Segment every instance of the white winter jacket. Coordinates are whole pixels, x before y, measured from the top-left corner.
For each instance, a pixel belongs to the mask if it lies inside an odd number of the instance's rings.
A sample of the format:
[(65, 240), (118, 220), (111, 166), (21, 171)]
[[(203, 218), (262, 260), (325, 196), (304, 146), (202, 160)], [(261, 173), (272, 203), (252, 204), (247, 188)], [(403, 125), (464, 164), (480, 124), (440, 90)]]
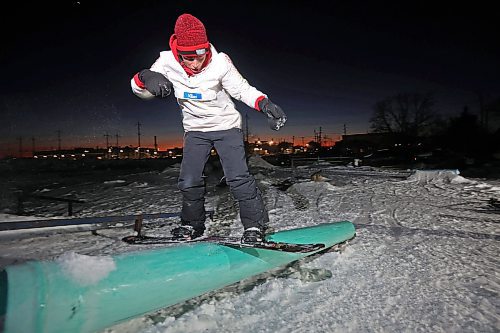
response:
[[(159, 57), (150, 69), (164, 75), (172, 82), (175, 96), (181, 108), (184, 131), (212, 131), (225, 130), (233, 128), (241, 128), (241, 115), (236, 109), (231, 97), (241, 101), (250, 107), (255, 108), (257, 99), (262, 96), (268, 97), (252, 86), (242, 77), (226, 54), (217, 52), (213, 46), (211, 46), (212, 57), (211, 62), (199, 73), (189, 77), (171, 51), (161, 52)], [(135, 95), (145, 99), (149, 99), (154, 97), (149, 91), (138, 86), (133, 78), (130, 84)]]

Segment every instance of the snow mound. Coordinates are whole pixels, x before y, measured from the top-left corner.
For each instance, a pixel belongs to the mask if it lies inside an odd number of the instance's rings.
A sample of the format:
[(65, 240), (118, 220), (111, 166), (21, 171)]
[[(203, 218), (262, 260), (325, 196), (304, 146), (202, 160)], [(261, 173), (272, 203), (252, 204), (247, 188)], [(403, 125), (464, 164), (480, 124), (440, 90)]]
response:
[(276, 166), (273, 165), (269, 163), (259, 156), (257, 155), (253, 155), (249, 157), (248, 164), (250, 167), (254, 167), (268, 169), (276, 169)]
[(287, 193), (298, 193), (305, 196), (309, 195), (313, 195), (325, 191), (331, 191), (335, 190), (335, 186), (327, 182), (311, 181), (303, 182), (294, 184), (287, 189)]
[(29, 221), (38, 219), (40, 219), (34, 216), (22, 216), (4, 213), (0, 213), (0, 221), (4, 222), (19, 221)]
[(468, 183), (472, 183), (472, 181), (465, 178), (459, 175), (459, 170), (417, 170), (415, 173), (408, 177), (408, 180), (413, 181), (420, 183), (442, 182), (447, 183), (453, 184)]
[(104, 181), (103, 184), (106, 185), (121, 185), (126, 183), (126, 181), (125, 180), (117, 179), (119, 180)]
[(310, 177), (312, 181), (319, 182), (324, 182), (332, 180), (328, 178), (323, 176), (322, 173), (322, 171), (318, 171), (314, 173)]
[(97, 283), (102, 279), (108, 276), (110, 272), (116, 269), (116, 265), (112, 257), (108, 256), (91, 256), (78, 254), (73, 252), (69, 252), (59, 257), (56, 261), (60, 264), (62, 272), (81, 285), (92, 285)]
[(181, 163), (175, 163), (175, 164), (168, 166), (164, 169), (163, 170), (161, 173), (175, 173), (179, 172), (181, 165)]

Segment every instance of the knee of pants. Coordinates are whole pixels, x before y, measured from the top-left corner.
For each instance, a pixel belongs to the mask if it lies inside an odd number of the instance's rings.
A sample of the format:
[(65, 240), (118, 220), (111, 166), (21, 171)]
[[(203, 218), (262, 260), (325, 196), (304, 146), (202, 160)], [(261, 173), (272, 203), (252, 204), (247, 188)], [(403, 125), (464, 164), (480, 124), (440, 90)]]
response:
[(203, 198), (205, 194), (205, 185), (203, 180), (194, 181), (193, 179), (183, 179), (178, 182), (178, 187), (182, 194), (185, 199), (190, 200), (199, 200)]
[(205, 193), (205, 188), (203, 187), (192, 187), (184, 190), (181, 190), (184, 200), (192, 201), (196, 201), (204, 199)]
[(182, 191), (188, 190), (192, 188), (197, 188), (204, 187), (205, 183), (203, 179), (204, 178), (184, 177), (183, 178), (179, 178), (178, 183), (178, 189)]
[(228, 182), (234, 197), (238, 200), (245, 200), (254, 199), (258, 194), (258, 189), (254, 179), (251, 175), (247, 177), (241, 177), (233, 179)]

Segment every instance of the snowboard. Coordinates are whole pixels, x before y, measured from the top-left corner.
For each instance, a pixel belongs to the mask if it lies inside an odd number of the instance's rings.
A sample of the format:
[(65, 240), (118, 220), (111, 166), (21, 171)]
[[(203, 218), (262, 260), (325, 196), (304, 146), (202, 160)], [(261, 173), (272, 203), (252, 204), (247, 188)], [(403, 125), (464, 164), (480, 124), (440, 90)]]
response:
[(121, 239), (128, 244), (140, 245), (171, 244), (180, 243), (205, 242), (209, 242), (234, 248), (244, 249), (255, 248), (296, 253), (305, 253), (320, 250), (325, 248), (325, 244), (320, 243), (304, 244), (289, 243), (283, 242), (266, 241), (255, 243), (242, 243), (239, 237), (209, 236), (204, 236), (190, 240), (183, 240), (175, 239), (172, 237), (150, 236), (141, 235), (137, 236), (128, 236)]
[(207, 239), (206, 235), (198, 238), (182, 240), (177, 239), (170, 236), (157, 236), (135, 235), (131, 236), (127, 236), (122, 238), (122, 242), (123, 241), (129, 244), (141, 245), (158, 244), (168, 244), (181, 243), (198, 242)]

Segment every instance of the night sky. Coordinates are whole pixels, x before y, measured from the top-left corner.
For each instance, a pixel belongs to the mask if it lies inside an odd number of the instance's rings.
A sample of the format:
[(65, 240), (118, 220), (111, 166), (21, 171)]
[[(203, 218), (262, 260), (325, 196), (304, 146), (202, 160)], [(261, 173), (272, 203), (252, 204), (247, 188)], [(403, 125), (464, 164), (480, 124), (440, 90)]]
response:
[(459, 114), (466, 104), (473, 113), (478, 111), (478, 92), (490, 99), (500, 94), (500, 55), (498, 39), (500, 16), (487, 2), (476, 1), (463, 6), (456, 2), (428, 1), (371, 2), (353, 1), (137, 1), (82, 1), (17, 2), (14, 9), (2, 13), (2, 44), (0, 53), (3, 77), (0, 92), (0, 156), (19, 152), (19, 137), (28, 156), (31, 151), (34, 136), (36, 149), (57, 149), (60, 130), (62, 148), (106, 146), (105, 133), (110, 134), (109, 143), (115, 145), (118, 132), (120, 145), (137, 145), (137, 122), (141, 123), (141, 146), (152, 146), (155, 134), (161, 149), (181, 145), (182, 131), (180, 111), (173, 97), (145, 102), (131, 93), (130, 79), (139, 70), (150, 67), (161, 51), (168, 50), (168, 42), (178, 15), (189, 12), (204, 22), (210, 41), (219, 52), (227, 53), (242, 75), (253, 85), (265, 93), (287, 113), (289, 121), (280, 132), (270, 131), (265, 116), (237, 101), (237, 107), (243, 115), (248, 113), (250, 131), (254, 138), (294, 141), (310, 140), (321, 125), (323, 135), (336, 140), (344, 131), (344, 123), (348, 134), (368, 132), (373, 103), (398, 93), (435, 93), (438, 113), (446, 116)]

